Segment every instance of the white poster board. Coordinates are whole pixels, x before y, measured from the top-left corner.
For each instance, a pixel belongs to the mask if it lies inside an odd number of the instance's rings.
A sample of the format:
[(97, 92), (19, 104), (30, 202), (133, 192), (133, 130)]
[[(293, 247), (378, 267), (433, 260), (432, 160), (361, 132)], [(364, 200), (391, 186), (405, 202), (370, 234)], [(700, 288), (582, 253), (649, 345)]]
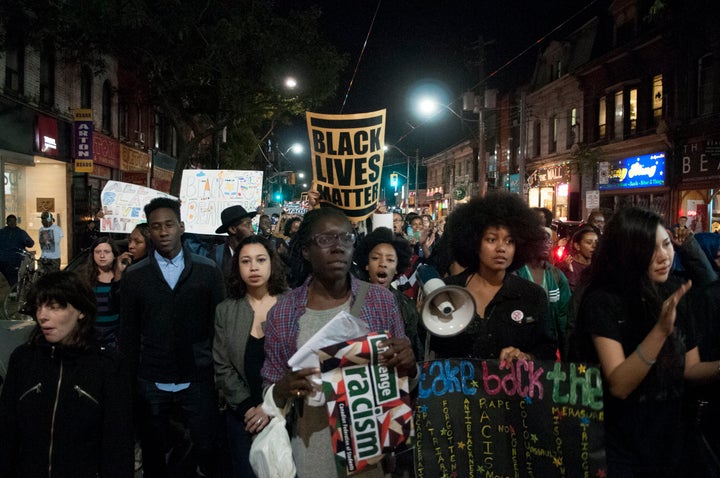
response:
[(100, 221), (100, 231), (108, 233), (131, 233), (137, 224), (146, 222), (143, 207), (154, 198), (163, 197), (178, 199), (173, 196), (153, 189), (138, 185), (110, 180), (102, 190), (101, 199), (102, 210), (97, 214)]
[(586, 208), (588, 211), (600, 208), (600, 201), (599, 190), (587, 190), (586, 193)]
[(263, 171), (245, 170), (184, 170), (180, 190), (181, 210), (186, 232), (201, 234), (215, 234), (215, 230), (221, 225), (220, 214), (225, 208), (235, 205), (240, 205), (250, 212), (255, 211), (261, 206)]

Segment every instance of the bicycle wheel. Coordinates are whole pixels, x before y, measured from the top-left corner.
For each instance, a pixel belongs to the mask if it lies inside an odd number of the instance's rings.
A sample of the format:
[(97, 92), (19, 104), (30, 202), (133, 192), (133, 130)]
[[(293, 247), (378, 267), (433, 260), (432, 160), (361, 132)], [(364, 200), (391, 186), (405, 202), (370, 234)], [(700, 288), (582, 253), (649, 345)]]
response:
[(3, 302), (3, 310), (5, 318), (9, 320), (12, 320), (18, 308), (18, 298), (17, 293), (18, 289), (18, 285), (16, 282), (10, 289)]

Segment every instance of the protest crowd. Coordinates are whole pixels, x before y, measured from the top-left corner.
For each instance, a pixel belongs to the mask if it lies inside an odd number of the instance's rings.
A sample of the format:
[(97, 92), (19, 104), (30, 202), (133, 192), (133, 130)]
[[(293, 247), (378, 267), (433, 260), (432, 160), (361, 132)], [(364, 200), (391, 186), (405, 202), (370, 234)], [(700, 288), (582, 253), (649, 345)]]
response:
[[(249, 459), (253, 441), (279, 414), (285, 418), (295, 471), (300, 478), (345, 476), (334, 460), (327, 409), (318, 396), (318, 367), (289, 368), (289, 359), (341, 312), (351, 313), (372, 330), (389, 334), (380, 343), (379, 364), (407, 377), (413, 401), (427, 361), (446, 359), (493, 359), (503, 367), (523, 361), (587, 362), (601, 366), (605, 420), (605, 457), (608, 477), (719, 476), (720, 440), (720, 236), (668, 225), (655, 212), (633, 207), (610, 214), (596, 211), (562, 244), (569, 252), (557, 260), (558, 240), (549, 211), (527, 206), (516, 194), (493, 192), (458, 206), (448, 217), (434, 217), (426, 211), (377, 210), (392, 217), (392, 228), (374, 227), (372, 218), (353, 224), (343, 212), (310, 196), (310, 209), (302, 216), (283, 213), (278, 217), (232, 205), (220, 214), (222, 243), (209, 244), (185, 232), (178, 200), (157, 197), (145, 206), (146, 221), (131, 233), (128, 251), (120, 251), (113, 239), (100, 233), (89, 245), (87, 263), (81, 272), (57, 271), (41, 277), (30, 295), (29, 305), (36, 324), (28, 342), (13, 352), (0, 398), (0, 477), (72, 476), (131, 477), (258, 476)], [(423, 324), (424, 292), (418, 269), (430, 265), (445, 283), (465, 289), (475, 304), (468, 326), (455, 335), (436, 335)], [(356, 476), (415, 476), (412, 439)]]

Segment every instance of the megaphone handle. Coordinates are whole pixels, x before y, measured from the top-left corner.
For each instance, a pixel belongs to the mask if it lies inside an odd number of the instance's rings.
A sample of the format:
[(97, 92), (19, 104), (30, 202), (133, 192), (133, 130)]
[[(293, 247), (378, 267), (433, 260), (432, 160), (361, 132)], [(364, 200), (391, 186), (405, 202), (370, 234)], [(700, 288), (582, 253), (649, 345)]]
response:
[(424, 353), (423, 360), (425, 361), (434, 360), (434, 353), (432, 357), (431, 358), (430, 344), (432, 336), (432, 334), (428, 331), (427, 331), (425, 340), (424, 349)]

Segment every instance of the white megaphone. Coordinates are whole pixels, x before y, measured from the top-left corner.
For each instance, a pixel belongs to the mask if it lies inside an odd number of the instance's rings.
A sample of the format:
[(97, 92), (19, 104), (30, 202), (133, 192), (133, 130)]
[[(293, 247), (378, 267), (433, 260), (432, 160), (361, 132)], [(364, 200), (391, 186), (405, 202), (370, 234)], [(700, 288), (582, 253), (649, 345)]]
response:
[(444, 337), (454, 336), (462, 332), (473, 319), (475, 312), (475, 305), (473, 297), (465, 288), (455, 285), (446, 285), (434, 267), (425, 264), (418, 266), (416, 272), (424, 297), (424, 302), (421, 315), (424, 326), (433, 335)]

